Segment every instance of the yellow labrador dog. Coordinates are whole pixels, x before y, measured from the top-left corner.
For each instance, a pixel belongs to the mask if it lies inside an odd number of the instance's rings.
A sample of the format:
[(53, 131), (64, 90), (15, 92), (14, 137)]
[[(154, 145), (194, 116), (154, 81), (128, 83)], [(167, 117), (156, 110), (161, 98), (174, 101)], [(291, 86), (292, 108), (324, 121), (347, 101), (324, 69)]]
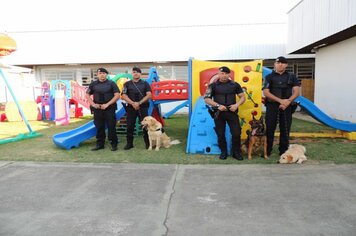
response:
[(307, 158), (306, 155), (305, 157), (306, 149), (304, 146), (296, 144), (291, 144), (286, 152), (280, 156), (280, 158), (279, 163), (286, 164), (292, 163), (296, 163), (300, 164), (308, 159)]
[(159, 150), (161, 146), (168, 148), (172, 145), (181, 143), (177, 140), (175, 140), (171, 141), (171, 140), (164, 131), (161, 123), (151, 116), (147, 116), (142, 120), (141, 125), (146, 128), (147, 128), (149, 139), (149, 146), (148, 150), (152, 150), (154, 146), (156, 151), (160, 151)]

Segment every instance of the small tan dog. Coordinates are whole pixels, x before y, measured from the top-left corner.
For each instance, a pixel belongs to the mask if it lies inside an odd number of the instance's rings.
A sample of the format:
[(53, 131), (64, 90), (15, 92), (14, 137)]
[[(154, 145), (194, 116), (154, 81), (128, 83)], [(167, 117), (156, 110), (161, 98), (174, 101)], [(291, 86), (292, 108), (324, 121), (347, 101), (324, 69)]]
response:
[(160, 151), (159, 150), (161, 146), (168, 148), (172, 145), (173, 145), (181, 143), (177, 140), (175, 140), (171, 141), (171, 140), (164, 131), (161, 123), (151, 116), (147, 116), (142, 120), (141, 125), (146, 128), (147, 128), (149, 139), (149, 146), (148, 150), (152, 150), (154, 146), (156, 151)]
[(280, 158), (279, 163), (284, 164), (296, 163), (300, 164), (305, 161), (307, 160), (307, 159), (306, 155), (305, 157), (306, 149), (304, 146), (296, 144), (291, 144), (286, 152), (280, 156)]

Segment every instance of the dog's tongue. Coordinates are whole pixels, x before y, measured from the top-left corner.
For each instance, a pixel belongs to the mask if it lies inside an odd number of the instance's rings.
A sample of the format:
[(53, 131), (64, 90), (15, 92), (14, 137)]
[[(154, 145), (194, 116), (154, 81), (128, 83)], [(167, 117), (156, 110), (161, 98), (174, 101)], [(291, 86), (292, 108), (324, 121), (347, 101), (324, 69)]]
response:
[(252, 136), (256, 135), (257, 129), (253, 129), (251, 135), (252, 133)]

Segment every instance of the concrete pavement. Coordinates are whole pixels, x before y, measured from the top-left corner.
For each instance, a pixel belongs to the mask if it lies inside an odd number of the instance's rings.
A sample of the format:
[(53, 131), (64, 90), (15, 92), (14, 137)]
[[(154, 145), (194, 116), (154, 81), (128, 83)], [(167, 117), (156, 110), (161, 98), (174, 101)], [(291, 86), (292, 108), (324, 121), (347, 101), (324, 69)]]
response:
[(87, 164), (53, 163), (0, 162), (0, 235), (164, 235), (274, 235), (356, 235), (356, 165), (247, 165), (167, 165), (145, 164)]

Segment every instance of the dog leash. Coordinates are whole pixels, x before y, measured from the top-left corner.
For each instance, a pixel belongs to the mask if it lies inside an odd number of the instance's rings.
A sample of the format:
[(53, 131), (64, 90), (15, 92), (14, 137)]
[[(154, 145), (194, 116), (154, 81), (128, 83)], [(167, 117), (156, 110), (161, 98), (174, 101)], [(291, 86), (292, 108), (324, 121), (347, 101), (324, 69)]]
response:
[[(282, 110), (283, 114), (281, 115), (284, 116), (285, 127), (284, 131), (287, 138), (289, 140), (288, 128), (288, 124), (286, 116), (286, 114), (285, 110)], [(281, 108), (280, 110), (278, 107), (277, 123), (277, 124), (280, 123)], [(280, 132), (284, 132), (282, 131), (280, 130)]]
[[(143, 100), (144, 97), (140, 90), (138, 88), (133, 80), (131, 80), (136, 89), (140, 94)], [(139, 115), (141, 119), (142, 121), (144, 117), (143, 118), (140, 110), (140, 107), (138, 110)]]

